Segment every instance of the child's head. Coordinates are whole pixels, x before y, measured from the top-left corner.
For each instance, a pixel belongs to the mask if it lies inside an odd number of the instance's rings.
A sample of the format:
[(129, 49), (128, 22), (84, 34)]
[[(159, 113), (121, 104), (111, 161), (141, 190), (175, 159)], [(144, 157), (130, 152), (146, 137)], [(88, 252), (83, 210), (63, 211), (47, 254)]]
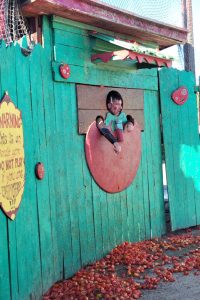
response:
[(114, 115), (119, 115), (121, 112), (123, 108), (123, 101), (122, 97), (119, 92), (113, 90), (108, 93), (106, 101), (106, 105), (109, 112), (110, 112)]

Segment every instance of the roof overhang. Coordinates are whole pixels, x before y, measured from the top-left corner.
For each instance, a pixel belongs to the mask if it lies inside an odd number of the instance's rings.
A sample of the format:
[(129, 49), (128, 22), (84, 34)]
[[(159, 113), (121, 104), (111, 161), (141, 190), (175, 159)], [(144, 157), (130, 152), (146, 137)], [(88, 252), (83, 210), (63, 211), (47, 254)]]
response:
[(23, 13), (27, 16), (44, 15), (55, 15), (80, 22), (111, 31), (132, 36), (140, 39), (141, 40), (155, 42), (158, 44), (160, 49), (163, 49), (173, 45), (186, 43), (187, 37), (187, 31), (186, 29), (173, 26), (162, 23), (149, 19), (144, 18), (124, 10), (120, 10), (112, 6), (110, 6), (100, 1), (94, 0), (29, 0), (24, 2), (22, 6)]

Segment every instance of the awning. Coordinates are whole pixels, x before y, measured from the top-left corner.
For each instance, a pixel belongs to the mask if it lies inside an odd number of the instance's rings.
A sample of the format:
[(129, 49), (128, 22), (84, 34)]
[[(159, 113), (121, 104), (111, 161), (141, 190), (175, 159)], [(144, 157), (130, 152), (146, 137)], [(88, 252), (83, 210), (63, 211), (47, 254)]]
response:
[(143, 63), (145, 62), (151, 64), (156, 64), (160, 67), (162, 66), (171, 67), (172, 63), (172, 60), (161, 58), (156, 57), (149, 55), (139, 53), (131, 51), (125, 50), (118, 50), (120, 51), (107, 52), (99, 54), (94, 54), (91, 56), (91, 60), (92, 62), (96, 62), (99, 60), (105, 63), (106, 63), (112, 60), (119, 61), (131, 59), (129, 60), (137, 60), (138, 63)]
[(101, 62), (106, 63), (110, 61), (124, 61), (131, 60), (135, 61), (139, 63), (155, 64), (160, 67), (164, 66), (171, 67), (172, 63), (172, 57), (168, 58), (160, 53), (157, 47), (154, 44), (154, 47), (148, 47), (141, 44), (136, 41), (127, 41), (123, 40), (103, 34), (95, 32), (90, 32), (90, 35), (110, 44), (118, 48), (119, 50), (101, 52), (99, 53), (95, 53), (91, 55), (91, 61), (96, 63)]

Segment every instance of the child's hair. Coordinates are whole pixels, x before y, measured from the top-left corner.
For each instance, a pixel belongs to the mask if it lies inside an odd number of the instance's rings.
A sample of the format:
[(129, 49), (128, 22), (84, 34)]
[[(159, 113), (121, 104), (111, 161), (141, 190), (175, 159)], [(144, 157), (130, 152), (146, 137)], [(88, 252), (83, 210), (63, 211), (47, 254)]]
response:
[(108, 110), (109, 110), (108, 108), (108, 104), (112, 102), (114, 100), (121, 100), (122, 102), (122, 108), (123, 106), (123, 99), (120, 93), (114, 90), (113, 90), (109, 92), (106, 99), (106, 105)]

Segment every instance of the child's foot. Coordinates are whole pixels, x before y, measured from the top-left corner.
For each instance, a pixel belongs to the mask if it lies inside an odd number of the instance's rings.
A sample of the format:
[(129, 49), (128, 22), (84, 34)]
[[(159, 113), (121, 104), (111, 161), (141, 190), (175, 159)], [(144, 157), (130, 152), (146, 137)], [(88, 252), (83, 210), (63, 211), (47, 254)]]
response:
[(126, 125), (127, 131), (129, 132), (133, 131), (134, 127), (133, 123), (132, 122), (128, 122)]
[(97, 128), (102, 128), (104, 125), (104, 118), (101, 116), (97, 116), (96, 120), (96, 124)]
[(114, 146), (114, 150), (117, 154), (121, 152), (121, 147), (119, 143), (117, 142), (116, 142), (112, 145)]
[(131, 122), (134, 126), (135, 122), (134, 119), (131, 115), (127, 115), (127, 120), (129, 124)]

